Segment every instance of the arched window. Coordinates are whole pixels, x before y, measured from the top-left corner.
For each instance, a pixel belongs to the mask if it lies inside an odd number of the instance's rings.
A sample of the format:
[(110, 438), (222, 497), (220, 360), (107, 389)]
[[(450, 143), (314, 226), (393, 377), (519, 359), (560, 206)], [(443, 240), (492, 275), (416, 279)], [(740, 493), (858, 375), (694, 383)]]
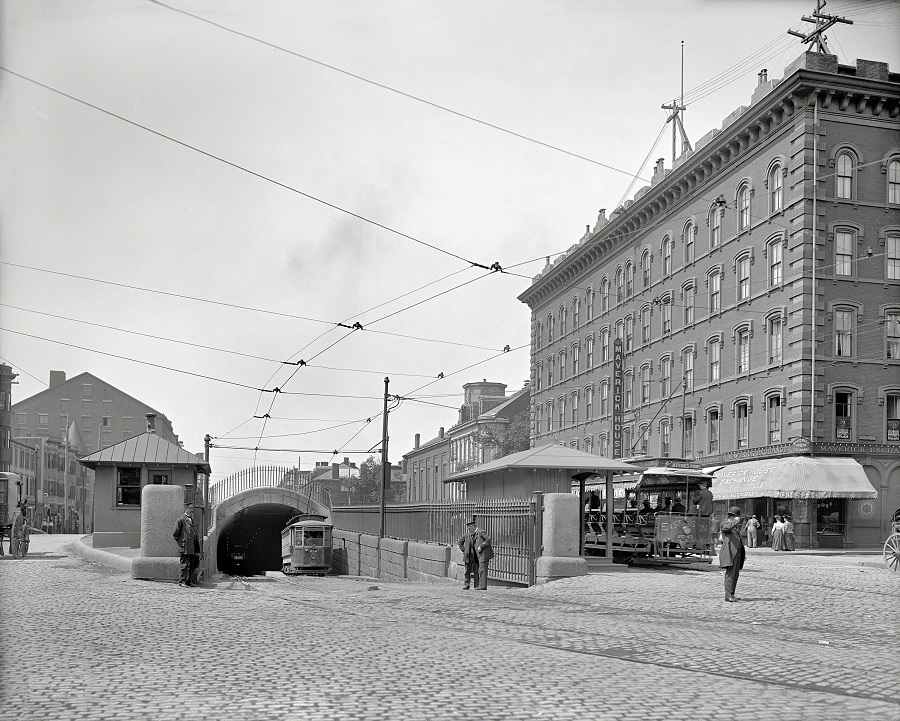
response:
[(633, 351), (634, 319), (633, 313), (625, 318), (624, 352), (629, 352)]
[(736, 331), (735, 340), (736, 349), (735, 364), (737, 374), (745, 374), (749, 372), (750, 368), (750, 331), (748, 327), (743, 327)]
[(781, 163), (775, 163), (770, 170), (768, 177), (769, 212), (772, 214), (779, 212), (783, 209), (783, 169)]
[(710, 315), (720, 312), (721, 308), (721, 273), (717, 270), (713, 270), (708, 277), (708, 285), (709, 289), (708, 298), (708, 307)]
[(835, 161), (835, 197), (841, 199), (851, 199), (854, 197), (855, 169), (856, 164), (854, 156), (849, 151), (845, 151), (838, 154)]
[(593, 421), (593, 400), (594, 390), (592, 386), (589, 386), (584, 389), (585, 403), (585, 421)]
[(751, 260), (750, 251), (745, 251), (741, 256), (737, 258), (735, 263), (736, 297), (737, 301), (749, 300), (751, 296)]
[(766, 405), (766, 418), (767, 440), (768, 445), (782, 443), (782, 397), (779, 392), (768, 394), (765, 401)]
[(547, 318), (548, 334), (548, 343), (553, 342), (555, 333), (555, 322), (553, 314), (549, 313)]
[(609, 281), (607, 277), (602, 278), (600, 288), (600, 306), (601, 314), (608, 312), (609, 308)]
[(889, 161), (887, 167), (887, 199), (889, 204), (896, 205), (900, 204), (900, 159), (894, 158)]
[(886, 251), (885, 258), (886, 264), (885, 275), (888, 280), (900, 280), (900, 233), (895, 232), (886, 233), (885, 242)]
[(834, 275), (839, 276), (849, 276), (853, 275), (853, 271), (856, 240), (855, 232), (849, 228), (841, 228), (834, 231), (834, 251), (835, 255), (834, 268)]
[(738, 220), (737, 228), (739, 233), (749, 229), (751, 224), (750, 199), (750, 189), (748, 184), (744, 182), (739, 189), (737, 194)]
[(552, 386), (554, 382), (554, 356), (547, 357), (547, 386), (548, 388)]
[(616, 288), (616, 303), (623, 303), (625, 296), (624, 273), (621, 267), (616, 270), (615, 280)]
[(707, 345), (708, 365), (708, 379), (709, 383), (716, 383), (720, 381), (721, 359), (721, 344), (719, 338), (715, 338), (708, 341)]
[(559, 352), (559, 378), (560, 382), (564, 381), (567, 377), (566, 358), (566, 352), (564, 349)]
[(739, 401), (734, 405), (736, 424), (736, 448), (740, 449), (749, 447), (749, 405), (747, 401)]
[(893, 308), (885, 312), (885, 358), (889, 360), (900, 360), (900, 308)]
[(661, 456), (668, 457), (671, 451), (671, 425), (668, 420), (662, 420), (660, 423), (660, 446)]
[(693, 349), (687, 348), (682, 351), (682, 363), (685, 392), (692, 392), (694, 388), (694, 358)]
[(641, 261), (643, 288), (649, 288), (651, 284), (651, 255), (649, 249), (648, 249), (643, 252)]
[(586, 353), (586, 369), (591, 370), (594, 365), (594, 338), (592, 334), (585, 339)]
[(609, 414), (609, 382), (605, 380), (600, 384), (600, 412), (602, 418)]
[(624, 401), (626, 410), (634, 407), (634, 372), (630, 370), (625, 372), (623, 381), (625, 386), (624, 393), (625, 394)]
[(594, 311), (594, 292), (593, 288), (588, 288), (586, 295), (586, 314), (587, 322), (593, 321)]
[(625, 297), (629, 298), (633, 296), (634, 288), (634, 282), (635, 270), (631, 261), (627, 261), (625, 268)]
[(660, 387), (661, 397), (664, 399), (668, 398), (671, 392), (672, 360), (671, 356), (665, 356), (660, 361), (661, 376)]
[(664, 277), (668, 277), (672, 271), (672, 244), (671, 237), (667, 235), (663, 238), (662, 245), (662, 273)]
[(718, 408), (712, 408), (707, 411), (708, 436), (709, 450), (710, 455), (719, 453), (720, 423), (720, 413)]
[(695, 250), (696, 228), (692, 222), (689, 220), (684, 229), (684, 260), (686, 265), (693, 262), (695, 257)]
[(605, 328), (600, 331), (600, 341), (601, 363), (607, 363), (610, 359), (610, 336), (608, 328)]
[(651, 337), (651, 310), (649, 305), (648, 305), (641, 309), (641, 340), (642, 344), (646, 344), (650, 343)]
[(554, 413), (554, 402), (551, 400), (549, 400), (546, 405), (546, 409), (547, 431), (549, 433), (553, 431)]
[(541, 391), (543, 387), (543, 362), (539, 361), (535, 367), (535, 379), (536, 387), (537, 391)]
[(709, 244), (711, 249), (718, 248), (721, 244), (722, 237), (721, 235), (724, 210), (724, 206), (718, 203), (714, 203), (710, 210), (709, 219), (710, 233)]
[(541, 347), (543, 344), (543, 324), (539, 319), (536, 324), (536, 335), (537, 347)]
[(766, 249), (766, 254), (768, 262), (768, 284), (769, 288), (774, 288), (781, 285), (783, 277), (783, 239), (779, 237), (768, 242)]
[(571, 351), (572, 353), (572, 370), (573, 376), (577, 376), (580, 372), (580, 346), (578, 342), (577, 342), (572, 345)]
[(648, 363), (640, 368), (640, 391), (641, 405), (647, 405), (650, 403), (651, 395), (651, 390), (650, 367)]
[(560, 327), (560, 337), (562, 338), (567, 332), (567, 319), (568, 314), (567, 309), (565, 305), (561, 305), (559, 309)]
[(581, 302), (579, 297), (575, 296), (572, 303), (573, 315), (573, 330), (577, 330), (579, 328), (580, 316), (580, 306)]

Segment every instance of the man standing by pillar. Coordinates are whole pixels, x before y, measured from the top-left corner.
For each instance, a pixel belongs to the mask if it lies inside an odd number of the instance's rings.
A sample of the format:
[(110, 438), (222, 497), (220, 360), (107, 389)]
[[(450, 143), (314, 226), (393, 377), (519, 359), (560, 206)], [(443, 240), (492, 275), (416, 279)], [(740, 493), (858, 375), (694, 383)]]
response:
[(192, 586), (192, 575), (198, 564), (200, 551), (199, 535), (193, 520), (193, 503), (186, 503), (183, 515), (176, 522), (173, 535), (179, 546), (180, 554), (180, 575), (179, 586), (186, 587)]
[(459, 539), (458, 546), (462, 552), (465, 564), (464, 589), (470, 589), (470, 579), (475, 576), (476, 590), (487, 590), (487, 579), (488, 563), (493, 557), (490, 537), (482, 530), (477, 528), (474, 517), (466, 524), (466, 534)]
[(734, 506), (728, 510), (728, 518), (720, 526), (720, 531), (723, 541), (722, 547), (719, 551), (719, 563), (721, 568), (725, 569), (725, 602), (734, 602), (739, 600), (735, 595), (736, 586), (745, 558), (745, 550), (741, 534), (741, 508)]

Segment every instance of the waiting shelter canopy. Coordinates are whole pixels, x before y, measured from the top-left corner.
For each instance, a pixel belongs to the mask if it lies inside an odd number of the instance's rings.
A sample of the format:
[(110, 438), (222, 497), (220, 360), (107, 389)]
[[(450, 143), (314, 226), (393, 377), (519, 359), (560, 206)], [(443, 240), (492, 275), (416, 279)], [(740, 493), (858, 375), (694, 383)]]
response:
[(725, 500), (762, 497), (806, 499), (851, 498), (877, 498), (877, 492), (868, 479), (861, 465), (853, 458), (813, 458), (802, 456), (744, 462), (721, 467), (715, 471), (711, 489), (714, 500)]
[(633, 464), (588, 453), (566, 446), (548, 444), (505, 456), (460, 472), (445, 479), (444, 483), (460, 481), (480, 475), (514, 469), (527, 470), (553, 469), (601, 474), (611, 471), (615, 473), (633, 473), (642, 471), (643, 467)]

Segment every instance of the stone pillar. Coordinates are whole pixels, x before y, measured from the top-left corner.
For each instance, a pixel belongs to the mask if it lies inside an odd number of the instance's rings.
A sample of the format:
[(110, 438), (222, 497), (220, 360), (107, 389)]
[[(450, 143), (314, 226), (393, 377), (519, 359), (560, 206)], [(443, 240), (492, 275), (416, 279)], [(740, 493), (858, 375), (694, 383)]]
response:
[(578, 495), (567, 493), (546, 493), (543, 497), (543, 551), (536, 564), (536, 583), (540, 584), (566, 577), (585, 575), (587, 571), (587, 561), (580, 556), (579, 539), (579, 525), (581, 512)]
[(142, 579), (177, 581), (179, 577), (180, 563), (179, 547), (171, 535), (177, 520), (184, 510), (185, 490), (181, 485), (146, 485), (141, 492), (141, 554), (132, 562), (132, 577)]

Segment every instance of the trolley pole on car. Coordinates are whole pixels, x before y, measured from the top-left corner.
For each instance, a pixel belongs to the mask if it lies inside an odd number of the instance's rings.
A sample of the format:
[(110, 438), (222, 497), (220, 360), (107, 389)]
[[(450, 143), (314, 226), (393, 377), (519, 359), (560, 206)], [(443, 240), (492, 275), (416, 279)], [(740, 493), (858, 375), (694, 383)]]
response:
[(385, 501), (386, 489), (388, 485), (388, 475), (390, 471), (388, 456), (388, 420), (389, 414), (388, 410), (389, 394), (389, 377), (384, 377), (383, 429), (381, 453), (382, 472), (379, 513), (379, 524), (377, 568), (379, 579), (381, 572), (382, 540), (384, 536), (385, 526)]

